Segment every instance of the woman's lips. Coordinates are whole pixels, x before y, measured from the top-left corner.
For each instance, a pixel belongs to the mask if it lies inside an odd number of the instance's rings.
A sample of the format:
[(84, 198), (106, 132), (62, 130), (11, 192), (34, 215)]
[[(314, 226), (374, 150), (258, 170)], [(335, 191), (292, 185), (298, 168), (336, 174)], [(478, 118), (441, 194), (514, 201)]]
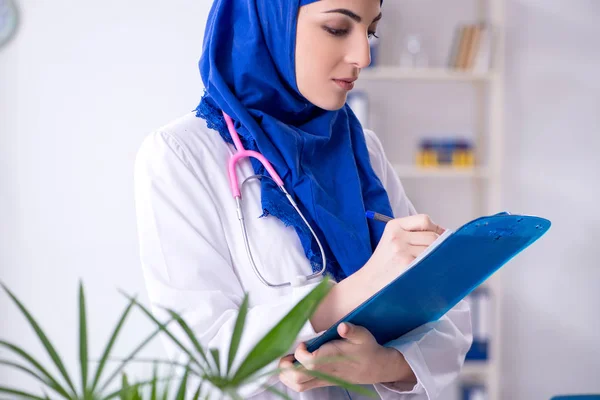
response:
[(333, 79), (333, 80), (338, 86), (347, 91), (349, 91), (353, 89), (354, 87), (354, 81), (344, 80), (337, 79)]

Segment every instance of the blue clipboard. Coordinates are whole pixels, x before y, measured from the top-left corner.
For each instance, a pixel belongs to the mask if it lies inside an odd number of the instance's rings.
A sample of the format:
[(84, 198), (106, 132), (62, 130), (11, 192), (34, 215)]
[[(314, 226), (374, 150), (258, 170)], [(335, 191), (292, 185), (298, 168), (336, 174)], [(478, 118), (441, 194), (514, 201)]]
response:
[(451, 232), (431, 250), (401, 275), (336, 323), (321, 335), (306, 343), (308, 351), (312, 352), (329, 341), (338, 339), (337, 326), (344, 321), (367, 328), (381, 345), (400, 337), (418, 327), (437, 320), (441, 317), (510, 260), (545, 234), (552, 224), (549, 220), (535, 216), (513, 215), (505, 212), (494, 215), (478, 218), (464, 225), (455, 232)]

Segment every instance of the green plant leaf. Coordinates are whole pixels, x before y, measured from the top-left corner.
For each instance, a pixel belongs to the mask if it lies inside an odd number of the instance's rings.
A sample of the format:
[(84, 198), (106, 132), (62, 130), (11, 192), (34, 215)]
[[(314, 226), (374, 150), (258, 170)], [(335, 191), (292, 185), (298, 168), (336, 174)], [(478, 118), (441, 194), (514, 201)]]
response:
[(141, 387), (139, 384), (135, 384), (133, 388), (132, 397), (133, 400), (142, 400)]
[(102, 356), (98, 365), (96, 369), (96, 372), (90, 389), (91, 393), (94, 393), (96, 389), (110, 353), (119, 334), (123, 326), (125, 321), (133, 307), (134, 303), (133, 301), (130, 301), (121, 316), (106, 346)]
[[(127, 393), (129, 392), (131, 388), (120, 388), (122, 389), (117, 390), (106, 395), (102, 395), (101, 397), (95, 398), (95, 400), (111, 400), (121, 396), (122, 393)], [(135, 384), (138, 388), (142, 388), (148, 386), (152, 384), (153, 380), (146, 380), (148, 381), (143, 381)], [(159, 381), (167, 381), (167, 379), (159, 379)]]
[(269, 332), (264, 336), (250, 352), (240, 366), (231, 381), (232, 385), (238, 386), (251, 376), (270, 363), (285, 354), (293, 344), (301, 329), (313, 314), (318, 305), (327, 294), (330, 288), (328, 278), (325, 278), (306, 296)]
[(187, 389), (187, 385), (189, 374), (189, 369), (186, 369), (180, 385), (177, 392), (176, 396), (176, 400), (185, 400), (185, 397)]
[(173, 378), (173, 368), (172, 368), (167, 381), (163, 389), (162, 396), (162, 400), (168, 400), (169, 395), (170, 391), (170, 385)]
[(21, 398), (35, 400), (47, 400), (43, 398), (32, 394), (15, 389), (11, 388), (4, 387), (0, 387), (0, 393), (4, 393), (11, 394), (18, 396)]
[[(183, 330), (194, 346), (195, 350), (199, 353), (203, 360), (208, 367), (209, 362), (205, 352), (202, 346), (195, 335), (192, 330), (182, 317), (178, 313), (171, 309), (168, 309), (164, 308), (171, 316), (175, 320), (176, 320), (179, 325)], [(204, 372), (205, 370), (201, 364), (197, 363)]]
[(83, 284), (80, 280), (79, 289), (79, 329), (80, 361), (82, 384), (82, 389), (84, 396), (88, 389), (87, 383), (88, 379), (88, 349), (87, 326), (86, 309), (85, 296)]
[(123, 391), (120, 395), (121, 400), (141, 400), (141, 385), (138, 383), (134, 384), (130, 384), (126, 374), (122, 372), (122, 387)]
[[(168, 323), (164, 324), (157, 320), (151, 312), (143, 305), (136, 300), (127, 295), (128, 294), (122, 293), (131, 300), (133, 300), (138, 307), (142, 310), (144, 314), (154, 322), (158, 327), (159, 331), (163, 331), (173, 342), (175, 344), (196, 364), (202, 368), (201, 364), (197, 360), (192, 353), (166, 328)], [(182, 319), (179, 317), (180, 321)]]
[(47, 400), (51, 400), (49, 396), (45, 390), (44, 389), (43, 387), (42, 390), (44, 394), (44, 399)]
[(0, 284), (3, 288), (17, 306), (28, 321), (51, 358), (70, 388), (75, 393), (77, 392), (72, 382), (60, 357), (42, 329), (27, 309), (9, 289), (4, 284)]
[(192, 400), (199, 400), (202, 392), (202, 384), (200, 384), (197, 389), (193, 396)]
[(227, 376), (229, 376), (232, 365), (238, 350), (244, 328), (245, 323), (249, 307), (249, 298), (247, 292), (244, 297), (243, 301), (239, 309), (233, 333), (230, 344), (229, 351), (227, 368), (226, 372)]
[(153, 375), (151, 389), (151, 400), (157, 400), (157, 392), (158, 388), (157, 385), (158, 379), (158, 372), (157, 365), (155, 362), (153, 369)]
[(70, 399), (70, 395), (59, 385), (54, 381), (49, 380), (47, 377), (39, 375), (38, 373), (26, 367), (15, 362), (0, 359), (0, 365), (5, 365), (12, 368), (15, 368), (24, 372), (38, 380), (42, 382), (46, 386), (53, 389), (58, 393), (65, 398)]
[[(120, 365), (103, 384), (98, 392), (103, 393), (107, 388), (123, 369), (135, 356), (138, 353), (159, 333), (165, 329), (166, 325), (173, 321), (171, 319), (164, 324), (165, 325), (158, 323), (159, 326), (137, 347), (122, 361)], [(132, 299), (134, 305), (136, 303), (135, 299)]]
[[(288, 370), (299, 369), (304, 368), (300, 363), (289, 368), (276, 368), (272, 370), (260, 373), (252, 376), (253, 379), (259, 379), (263, 377), (268, 376), (278, 375), (283, 372)], [(333, 356), (331, 357), (320, 357), (314, 361), (313, 365), (317, 365), (343, 361), (347, 361), (351, 358), (344, 356)]]
[(57, 386), (62, 388), (62, 387), (39, 362), (32, 357), (21, 348), (15, 345), (2, 340), (0, 340), (0, 346), (8, 349), (23, 358), (30, 363), (42, 374), (50, 381)]
[(221, 376), (220, 356), (219, 351), (218, 349), (210, 349), (210, 351), (211, 355), (216, 367), (217, 376)]
[(170, 385), (168, 382), (163, 389), (163, 391), (162, 400), (168, 400), (170, 389)]
[(350, 391), (369, 397), (374, 398), (378, 397), (377, 393), (371, 390), (365, 388), (359, 385), (353, 384), (336, 377), (318, 371), (307, 369), (303, 369), (302, 372), (306, 374), (322, 380), (326, 381)]
[(119, 396), (120, 400), (130, 400), (131, 396), (130, 395), (130, 387), (128, 381), (128, 379), (126, 373), (122, 373), (121, 386), (123, 390), (120, 394)]
[(277, 389), (273, 386), (263, 386), (264, 389), (286, 400), (292, 400), (292, 398), (285, 393)]

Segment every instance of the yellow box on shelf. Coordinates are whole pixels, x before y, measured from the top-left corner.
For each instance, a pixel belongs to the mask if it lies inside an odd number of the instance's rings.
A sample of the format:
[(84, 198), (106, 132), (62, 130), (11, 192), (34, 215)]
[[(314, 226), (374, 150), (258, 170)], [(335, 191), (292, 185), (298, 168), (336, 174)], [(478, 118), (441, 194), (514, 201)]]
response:
[(452, 166), (457, 167), (473, 167), (475, 164), (475, 158), (473, 150), (455, 150), (452, 154)]
[(416, 160), (418, 166), (423, 167), (436, 167), (439, 165), (438, 160), (438, 154), (434, 151), (429, 150), (425, 151), (418, 151)]

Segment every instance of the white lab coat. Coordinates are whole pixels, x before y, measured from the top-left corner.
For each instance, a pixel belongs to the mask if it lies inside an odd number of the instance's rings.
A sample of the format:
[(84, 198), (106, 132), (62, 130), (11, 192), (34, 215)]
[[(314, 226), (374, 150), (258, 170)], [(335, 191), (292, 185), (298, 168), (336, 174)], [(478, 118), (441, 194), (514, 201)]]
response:
[[(154, 313), (164, 319), (168, 318), (158, 306), (163, 306), (184, 312), (185, 318), (204, 346), (219, 349), (224, 365), (238, 309), (245, 292), (249, 293), (250, 309), (235, 365), (239, 364), (252, 347), (304, 296), (313, 288), (314, 284), (298, 288), (271, 289), (262, 284), (255, 275), (248, 261), (226, 172), (227, 161), (235, 149), (223, 141), (217, 132), (208, 128), (204, 120), (190, 113), (147, 136), (138, 153), (135, 168), (135, 192), (141, 259), (147, 290)], [(441, 390), (457, 377), (472, 339), (469, 308), (465, 302), (461, 302), (436, 323), (426, 325), (387, 345), (395, 348), (403, 354), (418, 379), (417, 385), (373, 385), (382, 399), (402, 399), (406, 400), (437, 399)], [(256, 263), (264, 276), (272, 282), (287, 282), (294, 276), (311, 274), (311, 269), (295, 230), (273, 217), (261, 218), (260, 184), (255, 179), (245, 185), (243, 195), (247, 229)], [(374, 133), (365, 131), (373, 168), (387, 190), (396, 218), (416, 213)], [(286, 388), (275, 376), (268, 382), (294, 399), (348, 399), (344, 390), (337, 387), (320, 388), (298, 394)], [(243, 397), (262, 400), (279, 398), (264, 390), (259, 383), (246, 385), (242, 392)], [(247, 160), (238, 167), (239, 182), (255, 173)], [(309, 321), (303, 328), (296, 343), (317, 336)], [(182, 355), (173, 344), (164, 340), (169, 357), (176, 358)], [(353, 399), (360, 399), (359, 395), (351, 394)], [(275, 363), (267, 368), (277, 368)]]

